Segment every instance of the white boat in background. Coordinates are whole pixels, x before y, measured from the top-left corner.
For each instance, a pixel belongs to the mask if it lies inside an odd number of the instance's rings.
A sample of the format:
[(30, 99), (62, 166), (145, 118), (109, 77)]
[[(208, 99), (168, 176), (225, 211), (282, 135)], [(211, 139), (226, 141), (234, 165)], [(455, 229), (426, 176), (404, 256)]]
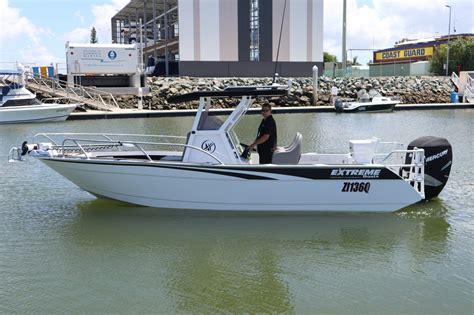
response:
[[(38, 122), (61, 121), (65, 121), (79, 104), (44, 103), (38, 100), (34, 94), (25, 88), (24, 76), (22, 71), (0, 71), (1, 81), (0, 108), (0, 124), (5, 123), (23, 123)], [(50, 99), (57, 102), (60, 98)]]
[[(260, 165), (255, 153), (249, 155), (245, 145), (241, 144), (234, 129), (257, 97), (276, 97), (286, 95), (289, 87), (272, 85), (265, 87), (234, 87), (219, 91), (196, 92), (175, 97), (168, 101), (177, 103), (195, 100), (201, 101), (193, 125), (187, 136), (177, 137), (153, 135), (97, 134), (36, 134), (31, 145), (24, 141), (21, 147), (10, 149), (10, 160), (22, 160), (26, 155), (34, 156), (78, 186), (96, 196), (119, 200), (135, 204), (161, 208), (231, 211), (339, 211), (362, 212), (392, 212), (421, 201), (436, 197), (446, 184), (450, 172), (452, 156), (450, 144), (445, 139), (433, 137), (419, 138), (406, 147), (394, 142), (381, 142), (377, 139), (349, 141), (349, 152), (341, 154), (302, 153), (302, 135), (297, 133), (291, 146), (277, 148), (274, 154), (272, 164)], [(212, 102), (224, 97), (240, 98), (240, 102), (226, 119), (212, 115)]]
[(362, 93), (358, 95), (358, 100), (351, 102), (345, 102), (340, 100), (336, 100), (335, 106), (336, 112), (391, 112), (400, 101), (392, 99), (389, 97), (385, 97), (381, 95), (375, 90), (370, 90), (368, 94), (363, 91)]

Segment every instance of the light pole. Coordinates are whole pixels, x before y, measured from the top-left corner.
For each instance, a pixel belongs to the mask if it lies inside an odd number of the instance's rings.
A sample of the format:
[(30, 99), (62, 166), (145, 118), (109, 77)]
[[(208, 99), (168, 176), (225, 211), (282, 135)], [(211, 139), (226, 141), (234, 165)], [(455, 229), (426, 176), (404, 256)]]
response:
[(448, 76), (449, 70), (449, 51), (450, 45), (449, 47), (450, 35), (451, 15), (451, 7), (450, 5), (446, 5), (444, 6), (449, 8), (449, 16), (448, 33), (447, 49), (446, 66), (446, 76)]
[(345, 77), (345, 73), (347, 65), (347, 60), (346, 41), (346, 18), (347, 0), (343, 0), (343, 23), (342, 42), (342, 62), (343, 74)]

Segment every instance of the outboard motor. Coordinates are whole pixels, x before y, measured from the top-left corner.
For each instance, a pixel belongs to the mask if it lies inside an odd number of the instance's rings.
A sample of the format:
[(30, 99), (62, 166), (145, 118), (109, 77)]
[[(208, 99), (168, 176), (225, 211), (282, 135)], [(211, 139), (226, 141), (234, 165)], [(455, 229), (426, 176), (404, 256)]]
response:
[(342, 112), (343, 110), (343, 103), (341, 99), (336, 99), (334, 104), (335, 106), (336, 113), (337, 112)]
[[(424, 178), (425, 186), (425, 200), (427, 200), (437, 196), (442, 191), (448, 180), (452, 164), (452, 148), (450, 144), (446, 139), (432, 136), (427, 136), (425, 137), (417, 138), (408, 145), (407, 149), (411, 150), (415, 148), (422, 148), (425, 152), (425, 174)], [(405, 164), (409, 164), (411, 160), (411, 153), (406, 156)]]

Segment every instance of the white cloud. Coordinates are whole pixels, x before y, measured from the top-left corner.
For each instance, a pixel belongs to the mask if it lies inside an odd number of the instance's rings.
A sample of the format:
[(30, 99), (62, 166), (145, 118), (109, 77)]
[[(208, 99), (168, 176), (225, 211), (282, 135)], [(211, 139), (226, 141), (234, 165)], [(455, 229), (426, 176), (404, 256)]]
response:
[[(473, 0), (459, 0), (455, 1), (437, 0), (374, 0), (371, 5), (362, 5), (356, 0), (347, 0), (347, 49), (380, 49), (392, 47), (396, 41), (405, 38), (415, 39), (428, 38), (446, 34), (448, 30), (449, 11), (445, 6), (446, 2), (452, 6), (452, 18), (456, 17), (456, 25), (457, 33), (467, 33), (473, 31)], [(341, 61), (342, 25), (342, 0), (324, 1), (324, 50), (337, 56)], [(348, 53), (348, 58), (352, 56), (358, 56), (360, 62), (365, 63), (373, 58), (371, 51), (354, 51)]]
[(108, 3), (100, 5), (96, 5), (92, 6), (91, 10), (94, 17), (94, 20), (92, 24), (86, 27), (77, 28), (70, 32), (66, 33), (63, 37), (65, 41), (80, 43), (85, 43), (89, 42), (90, 38), (90, 32), (93, 26), (96, 28), (99, 43), (111, 43), (111, 18), (116, 14), (118, 10), (122, 9), (130, 0), (112, 0), (111, 3)]
[(63, 37), (65, 42), (78, 43), (88, 43), (90, 40), (90, 35), (91, 29), (83, 27), (81, 28), (76, 28), (73, 30), (69, 32), (64, 34)]
[(21, 11), (16, 8), (10, 7), (7, 0), (0, 0), (0, 31), (0, 57), (1, 67), (12, 68), (15, 62), (37, 62), (48, 63), (55, 62), (59, 59), (49, 53), (47, 48), (42, 43), (42, 37), (52, 38), (54, 35), (51, 30), (42, 28), (34, 24), (28, 19), (21, 15)]
[[(15, 6), (16, 2), (5, 0), (0, 0), (0, 68), (7, 63), (21, 62), (26, 63), (35, 63), (38, 65), (42, 65), (59, 62), (65, 63), (64, 53), (57, 53), (57, 46), (64, 47), (64, 41), (79, 42), (88, 42), (90, 37), (90, 31), (93, 25), (97, 29), (99, 41), (103, 43), (108, 43), (111, 39), (110, 21), (112, 16), (129, 2), (129, 0), (111, 0), (107, 3), (91, 7), (91, 12), (94, 17), (94, 21), (91, 25), (83, 27), (78, 27), (59, 36), (64, 40), (60, 40), (52, 30), (41, 26), (34, 23), (26, 17), (22, 15), (21, 10)], [(73, 18), (77, 20), (79, 24), (84, 24), (84, 15), (79, 10), (73, 13)], [(61, 25), (58, 25), (57, 29), (61, 29)]]
[[(347, 0), (348, 4), (347, 39), (347, 49), (370, 48), (385, 48), (392, 47), (395, 41), (405, 38), (423, 38), (447, 34), (448, 16), (449, 12), (444, 4), (449, 3), (452, 7), (452, 26), (456, 25), (457, 33), (474, 33), (473, 16), (474, 2), (470, 0), (384, 0), (363, 1), (371, 5), (361, 4), (361, 0)], [(0, 0), (0, 62), (10, 61), (51, 62), (64, 61), (64, 53), (53, 53), (67, 41), (84, 43), (89, 41), (91, 27), (96, 27), (99, 43), (109, 43), (111, 39), (111, 18), (116, 12), (127, 4), (130, 0), (103, 0), (103, 4), (90, 6), (91, 13), (87, 13), (84, 9), (78, 10), (73, 13), (73, 18), (77, 20), (78, 26), (72, 30), (62, 30), (60, 25), (54, 30), (61, 30), (66, 32), (58, 36), (51, 30), (35, 24), (21, 14), (21, 10), (13, 5), (18, 5), (16, 1)], [(342, 0), (325, 0), (324, 5), (324, 51), (337, 55), (341, 60), (342, 22)], [(348, 57), (358, 56), (360, 61), (364, 63), (373, 58), (371, 52), (352, 51)], [(92, 14), (93, 22), (88, 25), (84, 25), (85, 21), (84, 17)], [(69, 4), (74, 5), (74, 1)]]
[[(38, 43), (40, 34), (43, 32), (43, 29), (37, 26), (32, 23), (26, 18), (20, 15), (20, 10), (8, 6), (8, 0), (0, 0), (0, 30), (2, 30), (0, 33), (0, 44), (4, 47), (7, 40), (13, 39), (17, 37), (26, 36), (31, 40), (36, 43)], [(8, 31), (13, 30), (15, 31)]]
[(76, 17), (82, 25), (83, 23), (84, 25), (85, 19), (81, 12), (79, 11), (75, 11), (74, 13), (74, 17)]

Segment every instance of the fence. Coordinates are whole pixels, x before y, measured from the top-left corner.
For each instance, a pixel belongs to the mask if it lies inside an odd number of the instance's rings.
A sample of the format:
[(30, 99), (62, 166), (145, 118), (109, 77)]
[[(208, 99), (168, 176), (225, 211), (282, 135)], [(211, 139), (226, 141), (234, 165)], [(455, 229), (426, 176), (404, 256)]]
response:
[(394, 63), (376, 64), (372, 64), (368, 67), (349, 67), (346, 69), (327, 69), (324, 71), (324, 75), (330, 77), (366, 77), (389, 76), (414, 76), (431, 75), (430, 68), (430, 63), (427, 61), (419, 61), (421, 62), (407, 63)]

